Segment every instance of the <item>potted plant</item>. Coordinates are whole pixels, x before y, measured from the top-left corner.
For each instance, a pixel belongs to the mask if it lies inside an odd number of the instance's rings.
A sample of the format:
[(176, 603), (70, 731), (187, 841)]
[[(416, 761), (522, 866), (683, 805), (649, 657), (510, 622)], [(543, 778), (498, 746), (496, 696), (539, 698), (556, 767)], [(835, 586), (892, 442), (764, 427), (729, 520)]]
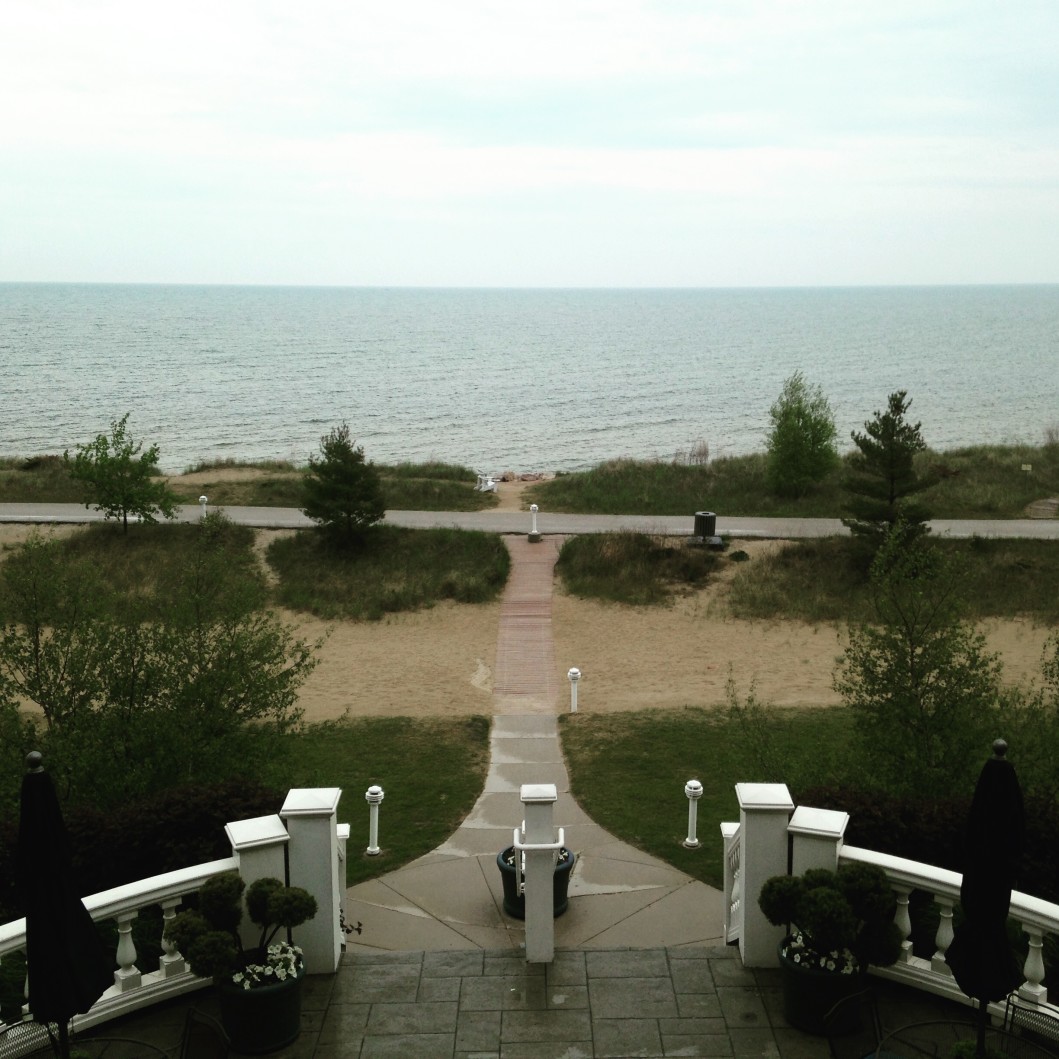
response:
[[(286, 886), (277, 878), (261, 878), (248, 887), (236, 872), (227, 872), (208, 879), (200, 889), (198, 907), (175, 916), (165, 933), (177, 945), (194, 974), (213, 979), (218, 989), (222, 1023), (236, 1052), (259, 1054), (283, 1048), (297, 1038), (300, 1028), (301, 980), (305, 972), (302, 950), (287, 940), (274, 940), (281, 929), (292, 929), (310, 920), (317, 912), (316, 899), (303, 888)], [(242, 920), (244, 889), (249, 919), (261, 929), (258, 945), (248, 949), (243, 947), (238, 929)]]
[[(518, 919), (525, 919), (525, 896), (520, 890), (519, 880), (524, 871), (524, 863), (520, 865), (516, 863), (516, 856), (524, 856), (524, 854), (517, 854), (513, 846), (508, 846), (497, 855), (497, 864), (500, 871), (503, 889), (503, 909), (506, 914)], [(570, 875), (576, 861), (576, 854), (564, 846), (559, 849), (553, 876), (553, 916), (558, 917), (566, 911), (568, 906), (568, 890)]]
[(785, 1017), (792, 1026), (817, 1035), (825, 1032), (824, 1016), (841, 999), (864, 987), (862, 979), (870, 964), (884, 966), (894, 963), (900, 954), (902, 937), (894, 922), (896, 900), (881, 868), (864, 864), (841, 865), (837, 871), (812, 869), (799, 876), (774, 876), (763, 885), (758, 904), (771, 924), (789, 928), (778, 950), (783, 977)]

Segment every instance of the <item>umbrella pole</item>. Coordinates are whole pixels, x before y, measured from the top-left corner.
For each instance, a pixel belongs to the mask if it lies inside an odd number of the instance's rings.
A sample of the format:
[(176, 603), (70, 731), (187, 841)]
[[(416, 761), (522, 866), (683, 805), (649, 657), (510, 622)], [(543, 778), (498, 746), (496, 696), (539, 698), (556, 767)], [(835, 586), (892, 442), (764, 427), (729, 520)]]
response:
[(59, 1052), (61, 1059), (69, 1059), (70, 1055), (69, 1032), (68, 1023), (64, 1020), (58, 1021), (59, 1048)]
[(988, 1006), (986, 1002), (979, 998), (979, 1005), (977, 1025), (977, 1032), (976, 1055), (977, 1059), (985, 1059), (986, 1051), (985, 1041), (986, 1029), (986, 1025), (988, 1017)]

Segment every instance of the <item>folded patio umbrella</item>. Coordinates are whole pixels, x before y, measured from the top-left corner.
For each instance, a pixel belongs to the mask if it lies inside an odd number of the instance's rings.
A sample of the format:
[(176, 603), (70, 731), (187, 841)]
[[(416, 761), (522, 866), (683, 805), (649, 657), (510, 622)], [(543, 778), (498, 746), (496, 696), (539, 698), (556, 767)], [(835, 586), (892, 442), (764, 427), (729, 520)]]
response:
[(967, 822), (961, 901), (965, 919), (957, 929), (945, 957), (962, 992), (979, 1001), (979, 1053), (984, 1055), (984, 1034), (987, 1003), (1007, 997), (1024, 979), (1008, 939), (1006, 926), (1011, 894), (1023, 849), (1024, 814), (1021, 790), (1014, 767), (1005, 758), (1007, 743), (998, 739), (993, 745), (993, 757), (984, 764), (976, 786)]
[(27, 756), (28, 772), (24, 775), (21, 789), (20, 820), (16, 863), (20, 895), (26, 917), (26, 943), (30, 1009), (36, 1022), (58, 1024), (61, 1055), (69, 1055), (68, 1022), (74, 1014), (86, 1012), (113, 982), (113, 964), (74, 884), (69, 841), (52, 781), (41, 765), (41, 755), (35, 751)]

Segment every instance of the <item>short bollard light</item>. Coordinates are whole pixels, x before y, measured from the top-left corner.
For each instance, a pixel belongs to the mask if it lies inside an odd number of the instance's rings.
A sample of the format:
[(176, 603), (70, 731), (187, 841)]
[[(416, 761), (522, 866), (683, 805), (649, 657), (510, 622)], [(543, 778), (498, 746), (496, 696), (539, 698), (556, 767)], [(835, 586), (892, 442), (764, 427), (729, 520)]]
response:
[(578, 682), (581, 677), (581, 671), (577, 668), (572, 666), (569, 670), (567, 675), (571, 685), (570, 713), (576, 713), (578, 708), (577, 703), (577, 690)]
[(199, 498), (199, 502), (201, 510), (201, 514), (200, 517), (205, 518), (206, 514), (207, 496), (201, 495)]
[(700, 843), (696, 836), (697, 826), (697, 802), (703, 792), (703, 785), (696, 779), (692, 779), (686, 783), (684, 791), (689, 801), (688, 832), (686, 839), (681, 843), (687, 848), (692, 849), (700, 847)]
[(365, 798), (369, 805), (369, 844), (365, 853), (370, 856), (378, 855), (381, 851), (378, 842), (378, 824), (379, 806), (384, 798), (384, 791), (379, 785), (372, 785), (367, 790)]
[(541, 541), (541, 535), (538, 530), (537, 521), (538, 505), (532, 503), (530, 507), (531, 517), (531, 529), (528, 538), (529, 543), (537, 543)]

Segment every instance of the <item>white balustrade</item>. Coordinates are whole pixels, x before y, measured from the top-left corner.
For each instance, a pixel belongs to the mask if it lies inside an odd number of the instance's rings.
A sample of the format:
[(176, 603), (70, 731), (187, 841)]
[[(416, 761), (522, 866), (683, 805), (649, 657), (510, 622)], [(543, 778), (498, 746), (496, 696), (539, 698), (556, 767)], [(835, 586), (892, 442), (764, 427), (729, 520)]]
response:
[[(285, 828), (279, 815), (236, 822), (226, 827), (235, 855), (135, 882), (84, 898), (84, 905), (95, 923), (113, 921), (117, 927), (114, 981), (88, 1013), (75, 1016), (70, 1026), (78, 1032), (147, 1006), (211, 985), (211, 981), (192, 974), (174, 941), (165, 936), (165, 929), (177, 914), (184, 899), (197, 892), (208, 878), (233, 870), (252, 880), (267, 875), (286, 877), (283, 851), (289, 840), (292, 885), (306, 885), (318, 900), (318, 915), (305, 927), (307, 960), (316, 963), (309, 970), (334, 970), (337, 965), (337, 951), (345, 889), (345, 866), (349, 827), (336, 824), (335, 815), (340, 789), (290, 791), (283, 811), (289, 827)], [(137, 965), (139, 957), (133, 935), (133, 924), (142, 910), (160, 907), (162, 920), (158, 970), (142, 971)], [(14, 955), (24, 959), (26, 948), (26, 921), (21, 919), (0, 925), (0, 963)], [(10, 1042), (11, 1027), (33, 1019), (27, 1001), (20, 1012), (0, 1011), (0, 1033)], [(337, 950), (331, 962), (320, 959), (315, 949)], [(297, 876), (307, 870), (314, 874), (304, 881)], [(309, 928), (313, 928), (323, 941), (312, 947), (317, 938)], [(24, 993), (29, 998), (28, 978)]]
[(741, 862), (741, 841), (739, 824), (735, 822), (722, 822), (720, 826), (724, 845), (724, 881), (725, 939), (727, 944), (738, 940), (739, 928), (739, 910), (742, 897)]

